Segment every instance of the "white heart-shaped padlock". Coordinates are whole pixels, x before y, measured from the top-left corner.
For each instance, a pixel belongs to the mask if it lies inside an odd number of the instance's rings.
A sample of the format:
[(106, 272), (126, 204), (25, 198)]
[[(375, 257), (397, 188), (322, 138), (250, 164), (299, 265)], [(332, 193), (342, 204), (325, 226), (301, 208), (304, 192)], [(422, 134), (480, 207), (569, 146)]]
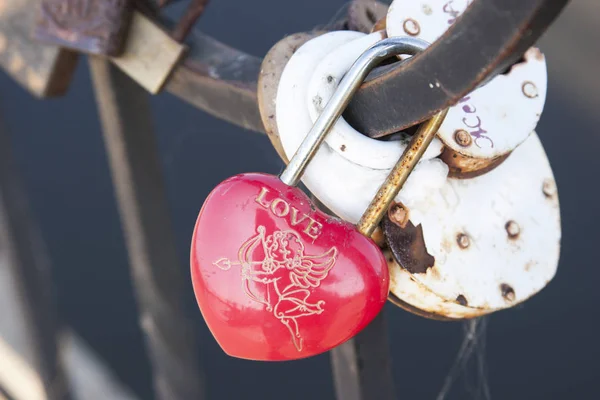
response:
[(400, 300), (418, 309), (449, 318), (461, 318), (481, 315), (519, 304), (545, 287), (555, 274), (559, 258), (561, 233), (559, 203), (552, 171), (537, 134), (533, 133), (503, 163), (491, 171), (471, 179), (448, 179), (442, 188), (430, 192), (427, 200), (413, 207), (402, 207), (407, 220), (394, 224), (389, 217), (384, 222), (384, 229), (389, 246), (402, 267), (388, 256), (391, 278), (390, 291)]
[[(461, 177), (471, 177), (483, 173), (503, 161), (506, 156), (526, 140), (537, 124), (545, 103), (547, 83), (546, 63), (543, 54), (536, 48), (531, 48), (525, 53), (522, 61), (512, 66), (506, 73), (498, 75), (481, 87), (467, 95), (456, 105), (450, 108), (446, 118), (437, 134), (446, 147), (442, 159), (451, 167), (451, 175)], [(416, 2), (412, 0), (396, 0), (390, 5), (386, 19), (386, 30), (389, 37), (411, 35), (433, 44), (455, 21), (466, 9), (473, 0), (428, 0), (424, 2)], [(429, 84), (432, 90), (441, 84), (434, 80)]]

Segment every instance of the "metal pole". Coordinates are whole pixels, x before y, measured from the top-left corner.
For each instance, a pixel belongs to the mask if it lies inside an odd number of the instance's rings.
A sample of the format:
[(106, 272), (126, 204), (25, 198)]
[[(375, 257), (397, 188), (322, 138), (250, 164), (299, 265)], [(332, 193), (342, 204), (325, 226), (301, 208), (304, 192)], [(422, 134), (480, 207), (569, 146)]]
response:
[(385, 312), (383, 310), (367, 327), (356, 336), (347, 342), (331, 351), (331, 358), (336, 398), (340, 400), (396, 400), (394, 383), (392, 375), (392, 368)]
[(154, 384), (158, 400), (203, 400), (203, 377), (198, 364), (198, 354), (190, 323), (184, 314), (181, 295), (182, 290), (192, 290), (183, 280), (177, 258), (174, 239), (155, 140), (150, 118), (151, 113), (147, 93), (139, 86), (104, 59), (92, 57), (89, 62), (114, 185), (130, 260), (130, 264), (140, 315), (140, 324), (146, 336), (147, 346), (153, 368)]
[[(331, 366), (337, 400), (396, 400), (396, 392), (392, 374), (392, 365), (389, 344), (387, 322), (384, 309), (370, 324), (357, 335), (343, 344), (330, 351)], [(315, 196), (310, 196), (314, 203), (323, 211), (332, 214)]]
[[(13, 397), (18, 400), (66, 400), (71, 398), (66, 380), (60, 353), (59, 338), (59, 326), (53, 293), (49, 264), (41, 237), (31, 217), (26, 197), (17, 178), (11, 153), (9, 139), (0, 120), (0, 268), (2, 284), (15, 291), (14, 295), (1, 294), (9, 296), (4, 300), (12, 302), (4, 305), (10, 309), (0, 310), (0, 316), (8, 317), (12, 334), (0, 341), (5, 355), (14, 349), (28, 361), (22, 364), (27, 373), (19, 376), (18, 366), (10, 362), (10, 357), (0, 355), (0, 385)], [(14, 378), (26, 376), (25, 380)]]

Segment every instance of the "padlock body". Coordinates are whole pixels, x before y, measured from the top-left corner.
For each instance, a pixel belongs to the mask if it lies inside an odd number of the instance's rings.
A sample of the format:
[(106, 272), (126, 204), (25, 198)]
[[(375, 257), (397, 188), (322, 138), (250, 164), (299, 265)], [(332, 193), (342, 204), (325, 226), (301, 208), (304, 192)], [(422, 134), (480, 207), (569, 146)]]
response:
[(35, 38), (43, 42), (65, 47), (92, 54), (111, 56), (119, 56), (122, 52), (127, 28), (131, 18), (132, 8), (129, 0), (42, 0), (34, 33)]
[(387, 298), (389, 287), (389, 274), (384, 256), (372, 240), (361, 235), (353, 225), (319, 211), (299, 188), (287, 186), (275, 176), (255, 173), (238, 175), (223, 182), (211, 192), (200, 212), (193, 235), (191, 251), (191, 269), (196, 299), (209, 328), (225, 352), (236, 357), (257, 360), (287, 360), (307, 357), (327, 351), (351, 338), (366, 326), (381, 310)]

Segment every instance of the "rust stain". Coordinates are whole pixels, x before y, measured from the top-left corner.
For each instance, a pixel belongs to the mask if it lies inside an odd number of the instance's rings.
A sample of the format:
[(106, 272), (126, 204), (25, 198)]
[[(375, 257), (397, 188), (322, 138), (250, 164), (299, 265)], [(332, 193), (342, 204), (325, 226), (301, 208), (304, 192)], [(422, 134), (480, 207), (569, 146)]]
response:
[(513, 302), (514, 301), (516, 297), (514, 289), (509, 285), (503, 282), (500, 286), (501, 293), (503, 298), (507, 301), (509, 302)]
[(395, 223), (404, 229), (409, 219), (409, 211), (407, 207), (402, 204), (403, 203), (397, 202), (389, 209), (388, 213), (391, 221)]
[(469, 247), (470, 245), (470, 239), (468, 235), (463, 233), (459, 233), (457, 236), (456, 240), (458, 245), (461, 249), (465, 249)]
[(440, 280), (441, 278), (441, 274), (439, 270), (435, 264), (434, 266), (428, 269), (427, 272), (430, 277), (435, 280)]
[(545, 57), (539, 48), (533, 47), (531, 48), (530, 48), (528, 52), (532, 54), (535, 59), (539, 61), (543, 61), (545, 58)]
[(520, 233), (520, 227), (516, 222), (511, 220), (512, 221), (508, 221), (505, 225), (505, 228), (509, 238), (512, 239), (516, 239), (519, 237)]
[(382, 249), (385, 245), (385, 238), (382, 229), (379, 227), (377, 227), (371, 236), (371, 239)]
[(407, 302), (401, 299), (394, 294), (390, 292), (388, 299), (391, 303), (407, 311), (419, 316), (430, 319), (440, 321), (459, 321), (463, 318), (454, 318), (446, 316), (440, 313), (444, 312), (442, 311), (439, 312), (423, 310), (414, 306)]
[(425, 273), (435, 265), (435, 258), (428, 253), (426, 247), (423, 235), (422, 225), (415, 226), (407, 217), (404, 227), (394, 222), (394, 218), (392, 213), (399, 204), (404, 208), (400, 203), (394, 203), (390, 208), (384, 217), (383, 224), (383, 228), (386, 241), (397, 263), (403, 268), (412, 274), (420, 274)]
[(494, 158), (489, 159), (470, 157), (455, 151), (446, 145), (443, 151), (439, 157), (449, 168), (449, 178), (468, 179), (480, 176), (494, 169), (507, 159), (510, 153)]
[(532, 260), (528, 262), (527, 262), (524, 267), (525, 271), (530, 271), (531, 267), (535, 266), (537, 263), (536, 261)]
[(546, 179), (543, 184), (542, 189), (543, 192), (546, 198), (552, 198), (556, 195), (557, 191), (556, 185), (554, 180), (552, 179)]
[(449, 253), (452, 250), (454, 242), (450, 240), (447, 236), (448, 235), (444, 235), (442, 238), (442, 242), (441, 245), (444, 250)]
[(384, 18), (381, 18), (376, 22), (371, 30), (371, 33), (379, 31), (384, 31), (385, 33), (386, 27), (386, 22), (387, 18), (386, 17), (382, 17)]

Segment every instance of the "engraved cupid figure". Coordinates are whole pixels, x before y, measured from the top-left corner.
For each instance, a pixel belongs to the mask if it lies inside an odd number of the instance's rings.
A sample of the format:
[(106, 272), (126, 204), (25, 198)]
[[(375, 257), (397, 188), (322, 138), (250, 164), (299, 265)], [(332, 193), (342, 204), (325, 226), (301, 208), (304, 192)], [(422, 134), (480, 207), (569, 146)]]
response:
[(331, 248), (323, 254), (315, 256), (305, 255), (303, 243), (298, 233), (290, 230), (284, 231), (276, 231), (268, 237), (264, 226), (259, 226), (255, 235), (242, 244), (238, 252), (238, 261), (232, 261), (226, 258), (222, 258), (212, 264), (223, 270), (228, 270), (234, 265), (241, 266), (242, 285), (247, 295), (253, 300), (264, 305), (266, 310), (274, 315), (290, 332), (294, 346), (299, 352), (304, 347), (297, 319), (323, 313), (325, 302), (312, 296), (314, 289), (318, 288), (336, 262), (338, 252), (336, 247)]

